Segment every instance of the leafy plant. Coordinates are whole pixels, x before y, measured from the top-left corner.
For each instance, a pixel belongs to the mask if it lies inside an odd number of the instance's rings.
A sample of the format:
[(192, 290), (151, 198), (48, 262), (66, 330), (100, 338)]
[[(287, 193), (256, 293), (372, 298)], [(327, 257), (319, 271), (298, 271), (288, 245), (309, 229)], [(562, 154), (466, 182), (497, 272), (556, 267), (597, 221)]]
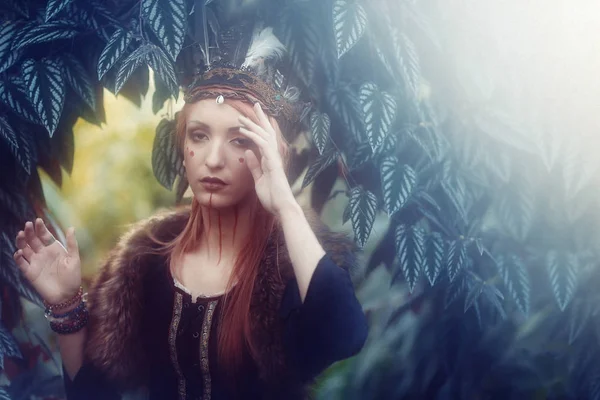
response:
[[(26, 219), (48, 215), (37, 169), (41, 168), (60, 186), (63, 169), (70, 174), (73, 160), (73, 125), (79, 117), (99, 125), (104, 122), (103, 88), (138, 103), (147, 94), (150, 68), (154, 73), (153, 111), (158, 112), (169, 98), (178, 98), (180, 87), (190, 84), (197, 63), (207, 57), (198, 44), (213, 44), (214, 31), (261, 18), (287, 47), (292, 78), (315, 108), (306, 117), (306, 138), (312, 145), (310, 156), (296, 152), (291, 163), (304, 172), (301, 187), (312, 192), (313, 207), (320, 212), (333, 196), (334, 183), (342, 181), (348, 204), (339, 218), (350, 225), (359, 246), (370, 248), (362, 287), (377, 273), (380, 297), (407, 283), (410, 293), (402, 303), (367, 307), (373, 332), (362, 355), (322, 383), (322, 391), (349, 398), (522, 398), (536, 395), (548, 398), (598, 398), (600, 391), (598, 353), (600, 300), (593, 282), (598, 280), (600, 221), (593, 199), (599, 186), (597, 160), (586, 156), (581, 143), (563, 141), (542, 123), (541, 133), (518, 124), (509, 112), (488, 99), (483, 85), (476, 95), (468, 96), (461, 68), (447, 62), (439, 73), (444, 49), (453, 49), (440, 27), (432, 22), (437, 6), (415, 1), (316, 0), (294, 1), (259, 0), (239, 6), (236, 1), (149, 0), (135, 1), (59, 0), (7, 1), (0, 5), (0, 144), (3, 173), (0, 177), (1, 284), (3, 289), (2, 356), (18, 354), (9, 332), (19, 324), (20, 296), (41, 303), (19, 275), (12, 259), (12, 240)], [(158, 126), (152, 159), (157, 180), (181, 199), (186, 187), (172, 139), (173, 119), (164, 119)], [(371, 238), (379, 216), (386, 218), (386, 231), (379, 242)]]

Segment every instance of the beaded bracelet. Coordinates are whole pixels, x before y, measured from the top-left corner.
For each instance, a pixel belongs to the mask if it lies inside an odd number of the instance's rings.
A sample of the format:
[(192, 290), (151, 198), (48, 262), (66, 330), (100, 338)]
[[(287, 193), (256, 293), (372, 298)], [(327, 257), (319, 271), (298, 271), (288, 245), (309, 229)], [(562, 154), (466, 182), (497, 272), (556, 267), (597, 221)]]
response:
[(83, 288), (84, 287), (80, 286), (78, 291), (75, 296), (74, 296), (70, 299), (64, 302), (57, 304), (51, 304), (44, 301), (44, 305), (49, 312), (53, 312), (53, 311), (58, 309), (58, 310), (66, 308), (71, 306), (81, 300), (83, 293)]
[(87, 308), (82, 308), (75, 314), (66, 319), (62, 320), (55, 320), (50, 322), (50, 326), (52, 330), (58, 334), (62, 334), (62, 335), (75, 333), (79, 331), (84, 328), (87, 324), (89, 317), (89, 312)]
[(75, 308), (63, 314), (56, 314), (49, 309), (45, 309), (45, 317), (50, 320), (63, 319), (67, 318), (79, 312), (84, 308), (86, 307), (87, 302), (82, 297), (82, 299), (79, 305)]

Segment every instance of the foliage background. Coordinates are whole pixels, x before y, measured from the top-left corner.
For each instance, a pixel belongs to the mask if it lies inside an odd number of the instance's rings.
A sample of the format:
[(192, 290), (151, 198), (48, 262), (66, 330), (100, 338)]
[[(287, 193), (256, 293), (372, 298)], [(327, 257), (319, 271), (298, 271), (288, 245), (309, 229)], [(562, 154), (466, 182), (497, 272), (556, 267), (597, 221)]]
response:
[[(319, 399), (600, 399), (600, 276), (599, 145), (598, 90), (600, 8), (592, 1), (477, 2), (464, 0), (329, 1), (213, 1), (209, 8), (237, 16), (258, 14), (277, 24), (276, 32), (291, 50), (291, 68), (317, 107), (308, 117), (308, 133), (296, 139), (294, 186), (301, 201), (312, 204), (331, 227), (351, 233), (364, 245), (363, 264), (352, 274), (371, 326), (368, 343), (359, 356), (333, 366), (318, 382)], [(34, 294), (14, 274), (9, 240), (32, 213), (54, 220), (56, 231), (74, 224), (84, 251), (85, 273), (90, 276), (125, 225), (173, 203), (180, 182), (170, 163), (173, 156), (152, 150), (157, 124), (171, 120), (179, 105), (168, 98), (176, 78), (182, 84), (189, 75), (189, 58), (198, 34), (196, 23), (184, 43), (153, 36), (157, 15), (167, 15), (172, 27), (184, 26), (167, 7), (153, 17), (143, 7), (184, 4), (180, 1), (105, 2), (45, 1), (6, 2), (1, 7), (5, 18), (0, 39), (0, 125), (3, 175), (0, 184), (2, 247), (2, 305), (1, 348), (4, 359), (0, 398), (60, 398), (62, 394), (59, 359)], [(88, 80), (69, 78), (63, 115), (54, 109), (56, 92), (33, 82), (29, 61), (56, 57), (72, 68), (68, 54), (75, 55), (88, 68)], [(100, 54), (118, 29), (130, 30), (134, 38), (112, 70), (87, 56)], [(167, 59), (181, 46), (177, 62)], [(43, 25), (51, 10), (56, 21)], [(201, 6), (202, 1), (188, 1), (185, 6)], [(123, 89), (115, 100), (115, 84)], [(111, 71), (100, 79), (98, 69)], [(159, 139), (170, 131), (158, 129)]]

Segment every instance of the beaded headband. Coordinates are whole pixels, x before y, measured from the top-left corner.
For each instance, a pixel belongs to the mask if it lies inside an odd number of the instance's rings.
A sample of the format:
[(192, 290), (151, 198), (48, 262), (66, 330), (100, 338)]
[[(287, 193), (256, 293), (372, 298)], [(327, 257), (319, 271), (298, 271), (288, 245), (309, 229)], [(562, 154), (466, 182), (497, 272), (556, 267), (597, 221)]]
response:
[(305, 104), (291, 104), (278, 90), (255, 75), (248, 69), (229, 67), (218, 67), (209, 70), (195, 79), (185, 92), (184, 99), (186, 103), (192, 103), (202, 99), (211, 98), (216, 98), (217, 103), (223, 103), (225, 98), (241, 100), (251, 103), (259, 102), (266, 113), (278, 119), (282, 118), (289, 123), (297, 123), (301, 117), (299, 108)]

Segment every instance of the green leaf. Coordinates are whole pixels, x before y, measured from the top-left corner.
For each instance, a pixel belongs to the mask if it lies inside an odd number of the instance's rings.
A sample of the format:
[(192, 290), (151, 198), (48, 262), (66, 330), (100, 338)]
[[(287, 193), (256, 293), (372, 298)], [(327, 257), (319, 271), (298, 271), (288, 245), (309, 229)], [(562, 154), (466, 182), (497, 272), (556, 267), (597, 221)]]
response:
[(47, 23), (71, 2), (73, 0), (48, 0), (48, 3), (46, 7), (45, 22)]
[(361, 142), (354, 146), (350, 152), (349, 157), (349, 167), (351, 171), (357, 170), (358, 169), (366, 164), (374, 158), (374, 154), (369, 143), (365, 142)]
[(443, 267), (446, 255), (445, 241), (438, 232), (434, 232), (427, 236), (425, 244), (425, 257), (424, 272), (431, 286), (434, 285)]
[(409, 165), (401, 165), (396, 157), (385, 157), (381, 163), (381, 178), (384, 201), (388, 215), (393, 215), (405, 205), (411, 196), (416, 185), (416, 174)]
[(496, 109), (485, 109), (477, 113), (473, 113), (472, 116), (474, 125), (481, 131), (497, 141), (505, 144), (515, 149), (521, 150), (533, 154), (537, 154), (537, 140), (534, 134), (527, 131), (516, 122), (511, 116)]
[(102, 79), (106, 72), (111, 69), (122, 56), (133, 39), (133, 35), (128, 31), (118, 28), (110, 38), (107, 44), (101, 53), (98, 61), (98, 65), (97, 69), (98, 73), (98, 80)]
[(388, 93), (379, 90), (376, 84), (372, 83), (365, 83), (360, 88), (359, 93), (359, 97), (362, 107), (367, 136), (369, 143), (374, 151), (379, 148), (389, 133), (390, 128), (396, 117), (397, 105), (393, 96)]
[(496, 264), (500, 275), (501, 276), (508, 291), (511, 295), (521, 311), (525, 316), (529, 316), (530, 296), (530, 288), (531, 286), (527, 267), (523, 261), (516, 255), (512, 255), (506, 259), (503, 257), (498, 257)]
[(451, 283), (457, 275), (459, 271), (463, 269), (466, 264), (467, 259), (467, 255), (466, 248), (464, 241), (459, 239), (451, 242), (448, 247), (447, 260), (447, 266), (448, 276)]
[(319, 152), (319, 154), (323, 154), (329, 138), (329, 134), (331, 122), (329, 116), (325, 113), (321, 113), (315, 110), (310, 117), (310, 124), (312, 137), (315, 144)]
[(4, 72), (13, 65), (19, 59), (22, 54), (22, 49), (14, 50), (12, 48), (12, 44), (18, 30), (18, 24), (8, 21), (2, 23), (0, 30), (0, 73)]
[(171, 0), (167, 1), (155, 0), (142, 0), (141, 5), (142, 15), (151, 29), (165, 49), (173, 61), (176, 59), (183, 45), (186, 29), (187, 18), (184, 0)]
[(302, 189), (303, 189), (313, 182), (316, 177), (324, 170), (336, 161), (338, 157), (337, 151), (330, 149), (317, 157), (317, 158), (309, 167), (302, 184)]
[(425, 241), (423, 232), (419, 228), (402, 225), (397, 225), (395, 232), (395, 239), (396, 249), (399, 261), (399, 266), (408, 284), (410, 293), (413, 291), (423, 268), (425, 261)]
[(178, 174), (179, 169), (183, 161), (181, 150), (176, 148), (176, 140), (175, 136), (176, 120), (161, 119), (157, 127), (153, 145), (152, 158), (152, 166), (155, 177), (162, 186), (169, 190), (173, 190), (173, 185)]
[(83, 65), (74, 57), (70, 55), (66, 55), (61, 59), (65, 68), (65, 74), (66, 80), (70, 86), (85, 102), (92, 110), (96, 110), (95, 93), (94, 84)]
[(333, 7), (333, 26), (336, 40), (337, 54), (339, 59), (354, 46), (365, 33), (367, 25), (367, 15), (364, 9), (358, 1), (339, 0), (335, 0)]
[(65, 84), (61, 65), (57, 61), (47, 58), (45, 58), (40, 61), (29, 59), (25, 60), (22, 65), (22, 72), (29, 97), (42, 123), (46, 127), (51, 137), (58, 125), (64, 104), (65, 96)]
[(377, 197), (371, 192), (360, 187), (354, 187), (350, 193), (350, 199), (347, 207), (351, 210), (350, 213), (353, 230), (355, 235), (356, 241), (361, 248), (364, 246), (370, 235), (376, 215), (377, 205)]
[(571, 138), (566, 145), (565, 159), (563, 165), (563, 176), (567, 198), (571, 200), (575, 198), (585, 187), (590, 185), (598, 175), (600, 166), (598, 162), (598, 157), (594, 154), (590, 153), (587, 147), (588, 143), (584, 144), (580, 143), (577, 139)]
[(48, 42), (53, 42), (62, 39), (71, 39), (79, 33), (77, 26), (70, 22), (64, 21), (56, 21), (35, 26), (29, 30), (21, 37), (12, 44), (12, 49), (14, 50), (23, 49), (28, 46)]
[(9, 81), (4, 81), (0, 80), (0, 101), (10, 108), (14, 113), (24, 120), (37, 124), (39, 123), (39, 119), (33, 106), (28, 99), (26, 90), (23, 81), (16, 79)]
[(555, 298), (560, 309), (564, 311), (567, 306), (570, 302), (574, 295), (577, 284), (577, 280), (578, 260), (576, 254), (566, 253), (560, 253), (555, 250), (551, 250), (546, 257), (546, 266), (550, 282)]

